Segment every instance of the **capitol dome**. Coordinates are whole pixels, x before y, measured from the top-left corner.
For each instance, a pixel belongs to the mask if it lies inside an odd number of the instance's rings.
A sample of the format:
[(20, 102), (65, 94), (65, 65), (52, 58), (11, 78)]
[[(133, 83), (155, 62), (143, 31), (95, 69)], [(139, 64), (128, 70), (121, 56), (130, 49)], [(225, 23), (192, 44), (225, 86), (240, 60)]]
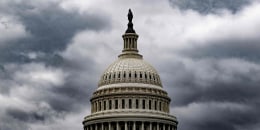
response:
[(91, 104), (91, 114), (86, 116), (83, 121), (84, 130), (177, 130), (177, 126), (178, 122), (175, 116), (170, 114), (170, 102), (171, 100), (167, 93), (163, 88), (159, 75), (155, 69), (150, 64), (143, 60), (143, 56), (138, 52), (137, 43), (138, 36), (133, 28), (132, 18), (133, 18), (131, 10), (129, 10), (128, 17), (129, 22), (127, 30), (123, 36), (123, 49), (117, 60), (110, 65), (104, 72), (99, 80), (98, 87), (93, 94), (90, 100)]
[(103, 74), (99, 82), (99, 87), (105, 85), (117, 83), (140, 83), (157, 85), (158, 87), (162, 87), (161, 83), (160, 78), (156, 70), (148, 63), (141, 58), (120, 58), (117, 60), (108, 67)]

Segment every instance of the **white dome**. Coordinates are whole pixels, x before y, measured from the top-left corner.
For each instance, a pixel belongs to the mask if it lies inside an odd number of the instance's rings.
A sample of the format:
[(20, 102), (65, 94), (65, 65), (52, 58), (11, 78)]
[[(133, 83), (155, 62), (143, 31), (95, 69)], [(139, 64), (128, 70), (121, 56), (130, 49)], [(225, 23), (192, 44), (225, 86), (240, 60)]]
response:
[(167, 93), (163, 88), (157, 71), (148, 63), (143, 60), (142, 55), (138, 53), (137, 44), (138, 35), (135, 32), (133, 28), (132, 18), (133, 18), (131, 10), (129, 10), (128, 17), (129, 23), (126, 32), (122, 36), (124, 41), (122, 53), (118, 57), (118, 59), (109, 66), (102, 75), (97, 88), (90, 99), (91, 103), (91, 114), (85, 117), (83, 122), (84, 130), (138, 130), (177, 130), (178, 121), (175, 116), (170, 115), (170, 103), (171, 99), (169, 98)]
[(119, 83), (139, 83), (152, 84), (160, 86), (162, 86), (161, 83), (160, 78), (157, 72), (150, 64), (146, 62), (141, 58), (120, 58), (117, 60), (108, 67), (103, 74), (99, 82), (99, 86), (110, 84)]

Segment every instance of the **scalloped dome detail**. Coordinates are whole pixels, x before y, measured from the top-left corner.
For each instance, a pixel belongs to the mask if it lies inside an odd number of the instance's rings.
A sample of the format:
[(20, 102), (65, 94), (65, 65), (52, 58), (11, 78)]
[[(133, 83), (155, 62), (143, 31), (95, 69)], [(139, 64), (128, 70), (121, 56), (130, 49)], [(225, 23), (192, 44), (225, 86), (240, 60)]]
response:
[(146, 62), (141, 58), (120, 58), (117, 60), (108, 67), (102, 75), (98, 85), (99, 87), (105, 85), (117, 83), (138, 83), (151, 84), (156, 85), (162, 87), (160, 77), (155, 69), (150, 64)]

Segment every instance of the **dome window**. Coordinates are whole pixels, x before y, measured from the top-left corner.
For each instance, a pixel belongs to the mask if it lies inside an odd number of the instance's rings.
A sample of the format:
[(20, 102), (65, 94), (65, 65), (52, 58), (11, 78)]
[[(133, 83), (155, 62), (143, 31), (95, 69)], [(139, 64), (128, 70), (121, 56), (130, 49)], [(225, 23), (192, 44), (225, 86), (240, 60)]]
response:
[(99, 103), (99, 111), (101, 111), (101, 100)]
[(140, 108), (139, 107), (139, 101), (140, 100), (136, 99), (136, 109)]
[(154, 101), (154, 109), (157, 110), (157, 101)]
[(118, 100), (115, 100), (115, 109), (118, 109)]
[(106, 101), (103, 102), (104, 108), (105, 111), (106, 109)]
[(132, 107), (132, 101), (133, 100), (129, 99), (129, 109), (133, 108)]
[(161, 107), (161, 102), (159, 102), (159, 110), (161, 111), (162, 110)]
[(125, 107), (125, 101), (126, 100), (122, 99), (122, 109), (126, 108)]
[(113, 109), (112, 108), (112, 102), (113, 101), (109, 100), (109, 110)]
[(145, 100), (143, 100), (142, 105), (143, 109), (145, 109), (145, 103), (146, 105)]
[(151, 111), (151, 100), (149, 100), (149, 108)]

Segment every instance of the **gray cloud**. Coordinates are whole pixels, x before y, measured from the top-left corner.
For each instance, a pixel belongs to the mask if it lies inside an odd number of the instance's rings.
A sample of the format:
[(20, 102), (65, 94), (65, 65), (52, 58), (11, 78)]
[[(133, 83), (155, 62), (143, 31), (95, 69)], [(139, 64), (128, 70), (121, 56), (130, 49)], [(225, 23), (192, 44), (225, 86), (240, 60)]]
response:
[(195, 45), (188, 49), (184, 49), (179, 51), (178, 53), (191, 57), (198, 59), (203, 57), (220, 59), (225, 58), (238, 58), (254, 62), (259, 62), (260, 53), (259, 52), (260, 46), (259, 41), (260, 39), (258, 38), (251, 38), (249, 39), (242, 40), (236, 39), (224, 39), (213, 41), (209, 41), (209, 44), (205, 45)]
[[(163, 81), (164, 86), (172, 100), (172, 113), (178, 117), (179, 123), (178, 130), (212, 130), (216, 129), (227, 130), (258, 130), (260, 121), (258, 109), (260, 105), (259, 88), (260, 67), (259, 62), (259, 48), (257, 27), (251, 26), (246, 30), (248, 24), (257, 25), (257, 19), (251, 19), (243, 21), (244, 17), (237, 18), (244, 13), (238, 13), (243, 7), (252, 8), (249, 1), (244, 0), (238, 1), (225, 1), (221, 0), (211, 2), (212, 8), (208, 8), (209, 1), (192, 1), (181, 1), (170, 1), (173, 6), (178, 6), (185, 12), (188, 8), (192, 10), (185, 13), (175, 14), (171, 7), (165, 6), (168, 1), (157, 2), (153, 1), (153, 7), (144, 1), (134, 6), (136, 14), (134, 21), (136, 29), (140, 36), (139, 41), (140, 53), (157, 68)], [(98, 3), (68, 4), (77, 8), (68, 10), (60, 6), (58, 2), (37, 2), (31, 1), (27, 3), (5, 2), (0, 4), (0, 14), (11, 15), (15, 25), (23, 25), (27, 34), (22, 37), (14, 37), (14, 40), (6, 40), (5, 46), (0, 46), (0, 102), (4, 102), (0, 107), (0, 129), (6, 130), (35, 129), (41, 130), (52, 129), (82, 129), (81, 121), (90, 108), (89, 99), (96, 88), (99, 77), (107, 65), (113, 61), (120, 51), (122, 43), (120, 35), (124, 32), (126, 21), (118, 22), (118, 15), (123, 16), (117, 7), (127, 8), (125, 13), (130, 6), (120, 2), (103, 4)], [(181, 40), (173, 36), (175, 29), (171, 23), (183, 29), (177, 33)], [(227, 23), (222, 21), (230, 21), (230, 17), (241, 22), (235, 26), (231, 27), (234, 23)], [(230, 10), (234, 14), (215, 15), (213, 14), (225, 10)], [(192, 20), (203, 24), (203, 26), (196, 26)], [(214, 31), (211, 25), (216, 26), (220, 30)], [(238, 32), (242, 30), (245, 32), (240, 34), (231, 32)], [(193, 13), (193, 10), (204, 14)], [(108, 18), (109, 13), (117, 15), (112, 15)], [(154, 11), (151, 16), (150, 10)], [(225, 33), (214, 33), (216, 32), (227, 32)], [(176, 42), (172, 43), (174, 37)], [(162, 46), (167, 46), (165, 50)]]
[(172, 6), (177, 7), (183, 10), (185, 10), (189, 9), (197, 11), (203, 14), (214, 13), (218, 13), (222, 10), (225, 9), (230, 11), (233, 13), (235, 13), (240, 10), (251, 2), (253, 0), (193, 0), (195, 1), (187, 0), (169, 0)]
[[(156, 51), (152, 53), (153, 57), (150, 59), (159, 71), (165, 87), (172, 100), (172, 113), (178, 116), (180, 130), (213, 130), (217, 129), (230, 130), (242, 130), (259, 129), (260, 118), (258, 118), (260, 114), (258, 110), (260, 106), (259, 100), (260, 98), (259, 94), (260, 90), (259, 84), (260, 79), (259, 46), (259, 39), (254, 29), (258, 30), (258, 20), (249, 15), (259, 12), (253, 9), (259, 5), (244, 6), (248, 9), (241, 12), (237, 12), (231, 16), (227, 15), (219, 16), (224, 20), (225, 25), (216, 18), (213, 23), (214, 27), (212, 29), (204, 20), (200, 20), (203, 24), (198, 31), (196, 27), (191, 29), (191, 36), (188, 31), (182, 31), (181, 40), (177, 36), (174, 42), (170, 41), (169, 44), (177, 44), (182, 47), (156, 48)], [(208, 14), (202, 14), (206, 17), (215, 17), (220, 15)], [(188, 42), (187, 47), (179, 44), (185, 44)], [(229, 19), (232, 24), (229, 24)], [(181, 41), (180, 43), (175, 41)]]
[[(9, 106), (0, 106), (0, 130), (24, 130), (36, 127), (31, 124), (43, 125), (47, 123), (50, 125), (57, 122), (57, 120), (65, 118), (67, 114), (75, 112), (82, 112), (82, 106), (88, 106), (88, 99), (85, 97), (90, 97), (91, 92), (95, 86), (91, 78), (85, 75), (92, 73), (83, 71), (83, 69), (94, 67), (95, 63), (90, 59), (86, 62), (90, 65), (78, 70), (78, 66), (63, 58), (59, 53), (66, 49), (72, 38), (79, 32), (84, 30), (91, 31), (102, 31), (110, 29), (110, 20), (105, 13), (99, 12), (77, 12), (77, 10), (70, 11), (62, 8), (59, 2), (53, 2), (49, 1), (45, 2), (35, 1), (27, 2), (21, 1), (22, 2), (2, 1), (0, 7), (0, 14), (2, 14), (0, 21), (6, 18), (12, 17), (13, 23), (22, 25), (27, 34), (23, 37), (17, 37), (17, 39), (7, 40), (2, 40), (0, 48), (0, 99), (1, 103), (9, 104)], [(8, 29), (12, 28), (11, 24), (7, 23)], [(19, 106), (12, 103), (21, 104)], [(80, 77), (84, 74), (84, 78)]]
[(258, 125), (260, 118), (256, 118), (260, 115), (258, 109), (260, 106), (259, 100), (260, 98), (259, 93), (260, 89), (259, 87), (260, 65), (245, 60), (232, 58), (213, 59), (207, 58), (194, 59), (182, 56), (179, 59), (175, 57), (173, 61), (169, 59), (168, 65), (162, 65), (159, 69), (162, 74), (163, 83), (172, 99), (172, 110), (174, 114), (176, 114), (180, 121), (179, 128), (182, 129), (206, 130), (210, 129), (237, 130), (242, 128), (245, 129), (258, 129)]
[(25, 29), (30, 35), (30, 36), (23, 38), (18, 41), (12, 41), (9, 43), (4, 43), (8, 46), (0, 48), (1, 56), (3, 57), (0, 62), (28, 62), (32, 60), (27, 57), (24, 57), (21, 53), (37, 52), (41, 52), (46, 53), (46, 59), (42, 59), (45, 60), (51, 58), (53, 61), (58, 60), (55, 54), (55, 52), (64, 50), (71, 39), (76, 33), (84, 29), (96, 31), (103, 30), (110, 27), (109, 18), (101, 13), (91, 14), (87, 12), (80, 14), (75, 11), (67, 11), (63, 9), (58, 5), (60, 3), (50, 2), (45, 6), (41, 7), (35, 2), (26, 2), (18, 3), (7, 2), (5, 9), (2, 13), (7, 13), (7, 15), (14, 15), (24, 25)]

